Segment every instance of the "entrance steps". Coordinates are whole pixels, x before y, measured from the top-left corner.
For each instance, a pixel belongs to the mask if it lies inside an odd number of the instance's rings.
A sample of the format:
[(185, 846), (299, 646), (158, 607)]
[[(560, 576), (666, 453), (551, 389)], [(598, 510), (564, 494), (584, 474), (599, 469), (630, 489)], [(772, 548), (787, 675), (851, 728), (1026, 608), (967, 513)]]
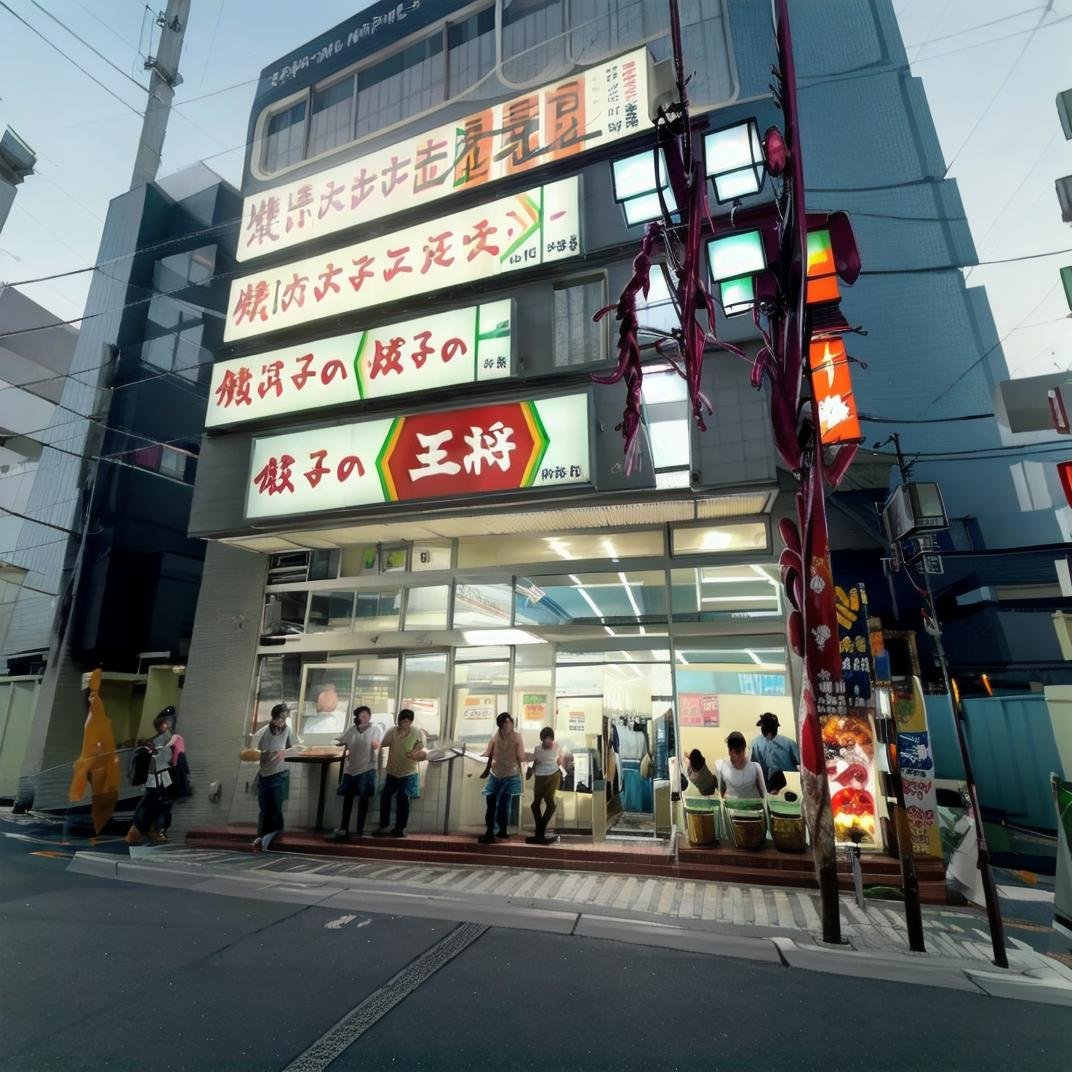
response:
[[(817, 889), (811, 855), (779, 853), (769, 842), (761, 851), (742, 851), (724, 845), (696, 848), (681, 843), (676, 854), (670, 853), (668, 841), (642, 840), (593, 842), (587, 837), (564, 835), (552, 846), (527, 845), (521, 833), (489, 846), (478, 843), (474, 834), (457, 833), (448, 835), (412, 833), (401, 839), (366, 837), (336, 844), (307, 829), (286, 830), (273, 844), (280, 851), (346, 859), (395, 860), (401, 863), (423, 862), (441, 865), (488, 865), (540, 869), (555, 869)], [(189, 847), (250, 852), (256, 830), (251, 826), (199, 827), (189, 831), (185, 841)], [(946, 904), (944, 868), (941, 860), (916, 860), (921, 901), (934, 904)], [(876, 854), (865, 854), (862, 859), (864, 884), (901, 887), (898, 860)], [(839, 888), (851, 892), (852, 882), (849, 860), (839, 857)]]

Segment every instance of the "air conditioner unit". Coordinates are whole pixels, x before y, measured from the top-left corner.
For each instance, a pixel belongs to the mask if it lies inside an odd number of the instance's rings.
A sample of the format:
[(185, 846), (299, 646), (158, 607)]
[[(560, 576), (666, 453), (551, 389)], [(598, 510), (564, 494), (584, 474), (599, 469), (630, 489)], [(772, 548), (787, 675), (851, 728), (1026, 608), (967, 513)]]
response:
[(883, 509), (883, 519), (890, 543), (903, 540), (918, 533), (948, 528), (948, 519), (938, 484), (931, 482), (916, 482), (905, 485), (900, 485), (892, 492)]

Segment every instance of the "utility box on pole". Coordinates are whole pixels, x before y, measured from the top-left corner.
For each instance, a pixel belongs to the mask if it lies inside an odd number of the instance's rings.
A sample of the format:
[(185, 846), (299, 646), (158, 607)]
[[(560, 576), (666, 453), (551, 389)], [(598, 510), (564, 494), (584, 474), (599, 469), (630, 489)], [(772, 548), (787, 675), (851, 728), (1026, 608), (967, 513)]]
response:
[(1063, 131), (1066, 140), (1072, 140), (1072, 89), (1068, 89), (1057, 94), (1056, 100), (1057, 110), (1060, 118)]
[(167, 10), (156, 19), (161, 31), (156, 55), (145, 60), (145, 68), (151, 70), (149, 98), (144, 117), (142, 131), (131, 180), (131, 189), (153, 181), (157, 176), (175, 87), (182, 82), (178, 68), (185, 28), (188, 22), (191, 0), (168, 0)]
[(22, 183), (27, 176), (33, 173), (36, 162), (36, 154), (9, 126), (0, 139), (0, 230), (2, 230), (16, 193), (17, 186)]

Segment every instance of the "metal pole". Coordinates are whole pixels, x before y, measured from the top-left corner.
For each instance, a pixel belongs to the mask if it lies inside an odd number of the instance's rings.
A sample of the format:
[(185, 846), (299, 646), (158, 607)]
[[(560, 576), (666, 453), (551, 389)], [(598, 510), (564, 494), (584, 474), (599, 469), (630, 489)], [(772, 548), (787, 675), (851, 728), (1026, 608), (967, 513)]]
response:
[(156, 19), (161, 31), (156, 55), (146, 60), (145, 67), (151, 71), (148, 101), (144, 117), (142, 131), (131, 179), (131, 189), (154, 181), (158, 173), (174, 89), (182, 80), (178, 70), (184, 34), (188, 22), (191, 0), (168, 0), (166, 11)]
[(928, 572), (924, 568), (923, 572), (929, 613), (935, 625), (934, 641), (948, 698), (951, 708), (973, 813), (977, 841), (978, 865), (981, 874), (995, 965), (1004, 968), (1009, 966), (1005, 944), (1004, 928), (983, 822), (969, 751), (960, 710), (953, 693), (932, 590)]
[(898, 851), (905, 905), (906, 926), (911, 951), (926, 952), (925, 946), (918, 878), (915, 871), (910, 828), (907, 815), (900, 769), (896, 735), (896, 724), (891, 713), (890, 717), (883, 716), (881, 721), (888, 765), (890, 769), (889, 776), (895, 802), (892, 815)]

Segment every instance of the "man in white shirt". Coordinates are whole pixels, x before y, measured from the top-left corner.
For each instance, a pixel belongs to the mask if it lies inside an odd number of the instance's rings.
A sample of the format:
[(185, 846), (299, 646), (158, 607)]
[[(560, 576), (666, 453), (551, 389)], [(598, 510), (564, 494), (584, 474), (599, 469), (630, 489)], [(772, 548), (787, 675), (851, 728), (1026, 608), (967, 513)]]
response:
[(548, 726), (540, 731), (540, 744), (533, 749), (533, 763), (528, 775), (534, 777), (534, 795), (531, 807), (535, 822), (535, 835), (524, 839), (531, 844), (549, 845), (558, 840), (556, 835), (546, 836), (547, 827), (556, 810), (556, 794), (561, 782), (561, 770), (560, 765), (561, 751), (555, 741), (553, 728)]
[(381, 744), (379, 729), (371, 725), (371, 709), (364, 704), (354, 709), (354, 723), (337, 738), (337, 743), (344, 746), (346, 750), (342, 776), (337, 793), (344, 798), (340, 825), (327, 840), (337, 842), (347, 840), (349, 836), (349, 823), (355, 795), (358, 800), (356, 836), (362, 838), (370, 802), (375, 794), (376, 782), (377, 755)]

